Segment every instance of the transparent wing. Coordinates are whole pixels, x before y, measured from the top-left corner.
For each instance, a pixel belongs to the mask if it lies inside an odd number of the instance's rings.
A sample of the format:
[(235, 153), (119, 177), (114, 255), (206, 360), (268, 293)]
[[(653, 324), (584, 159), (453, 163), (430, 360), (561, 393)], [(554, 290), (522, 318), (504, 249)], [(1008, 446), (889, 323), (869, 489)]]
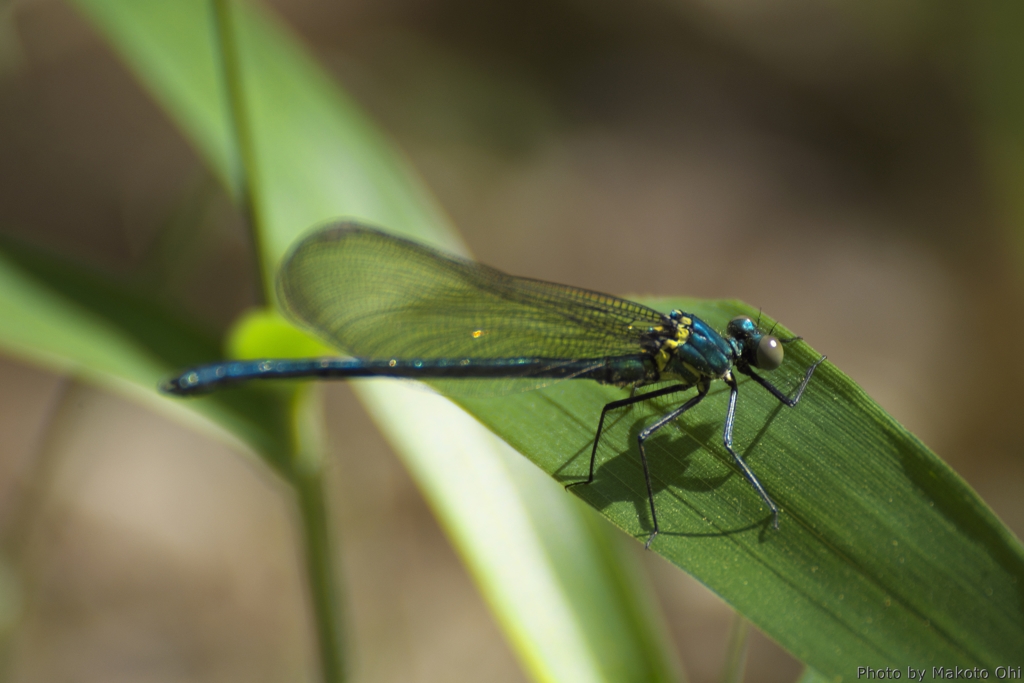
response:
[(374, 359), (487, 358), (533, 357), (571, 360), (640, 354), (640, 334), (663, 320), (660, 312), (613, 296), (547, 282), (511, 276), (492, 268), (356, 224), (338, 224), (314, 233), (298, 244), (284, 262), (277, 285), (283, 306), (296, 320), (338, 348), (354, 356)]

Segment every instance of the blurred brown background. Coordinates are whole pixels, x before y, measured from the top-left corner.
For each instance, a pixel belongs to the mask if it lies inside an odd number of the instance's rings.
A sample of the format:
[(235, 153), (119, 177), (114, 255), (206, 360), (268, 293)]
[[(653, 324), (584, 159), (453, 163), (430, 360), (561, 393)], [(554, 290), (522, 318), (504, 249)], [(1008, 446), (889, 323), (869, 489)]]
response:
[[(403, 149), (481, 260), (511, 272), (617, 293), (737, 297), (759, 306), (805, 337), (961, 473), (1018, 535), (1024, 527), (1019, 349), (1022, 336), (1018, 196), (1021, 65), (1012, 6), (874, 2), (618, 0), (482, 3), (463, 0), (279, 0), (270, 4)], [(0, 359), (0, 629), (4, 669), (12, 681), (299, 681), (312, 670), (311, 633), (290, 496), (265, 466), (121, 399), (8, 359)], [(183, 139), (86, 23), (60, 1), (0, 1), (0, 229), (155, 291), (219, 331), (255, 299), (247, 242), (236, 214)], [(523, 673), (409, 479), (344, 385), (329, 387), (334, 505), (359, 681), (520, 681)], [(724, 655), (730, 612), (719, 600), (655, 556), (637, 551), (654, 584), (692, 683), (715, 681)], [(753, 638), (747, 676), (750, 683), (785, 683), (799, 676), (800, 665), (763, 637)]]

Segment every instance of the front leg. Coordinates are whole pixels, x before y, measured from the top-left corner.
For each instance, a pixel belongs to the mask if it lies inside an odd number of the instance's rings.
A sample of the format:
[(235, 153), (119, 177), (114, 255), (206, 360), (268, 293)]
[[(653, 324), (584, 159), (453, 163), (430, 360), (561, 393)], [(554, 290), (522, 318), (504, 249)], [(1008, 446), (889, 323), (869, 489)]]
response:
[(797, 389), (792, 397), (787, 396), (770, 382), (756, 373), (753, 369), (746, 365), (742, 366), (737, 365), (737, 370), (742, 373), (750, 377), (767, 390), (781, 402), (789, 407), (794, 407), (799, 401), (808, 383), (817, 367), (827, 358), (823, 355), (813, 364), (808, 369), (802, 382)]

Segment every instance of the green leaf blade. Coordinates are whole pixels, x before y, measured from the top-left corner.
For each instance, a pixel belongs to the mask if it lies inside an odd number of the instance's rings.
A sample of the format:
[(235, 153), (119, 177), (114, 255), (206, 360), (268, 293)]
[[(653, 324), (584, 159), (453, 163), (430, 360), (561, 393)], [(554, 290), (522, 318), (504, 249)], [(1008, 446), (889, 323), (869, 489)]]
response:
[[(727, 393), (720, 388), (671, 428), (647, 441), (661, 531), (651, 548), (705, 583), (799, 658), (829, 677), (849, 675), (870, 660), (904, 667), (928, 662), (993, 669), (1024, 650), (1024, 623), (1019, 580), (1024, 574), (1020, 544), (960, 478), (890, 417), (833, 365), (821, 365), (799, 405), (789, 410), (751, 381), (741, 382), (735, 435), (737, 447), (782, 510), (779, 532), (771, 531), (768, 510), (730, 462), (720, 442)], [(602, 406), (623, 392), (586, 383), (565, 383), (537, 392), (495, 400), (462, 402), (472, 414), (565, 484), (585, 478), (590, 446)], [(669, 396), (625, 412), (605, 428), (595, 483), (572, 490), (637, 539), (643, 541), (652, 528), (635, 440), (639, 430), (680, 403)], [(661, 311), (679, 307), (723, 328), (731, 316), (758, 312), (735, 302), (672, 300), (653, 304)], [(785, 389), (797, 385), (803, 370), (819, 356), (801, 344), (789, 347), (786, 364), (770, 378)]]

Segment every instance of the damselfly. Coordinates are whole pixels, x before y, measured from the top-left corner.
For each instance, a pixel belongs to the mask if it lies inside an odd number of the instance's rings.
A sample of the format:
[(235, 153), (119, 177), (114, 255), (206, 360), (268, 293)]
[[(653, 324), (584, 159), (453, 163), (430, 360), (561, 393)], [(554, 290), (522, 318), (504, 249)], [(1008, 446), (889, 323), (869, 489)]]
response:
[[(301, 240), (284, 261), (278, 280), (279, 302), (294, 320), (352, 358), (272, 359), (221, 362), (188, 370), (161, 386), (163, 391), (186, 396), (253, 379), (391, 377), (425, 380), (443, 392), (455, 394), (484, 380), (489, 394), (538, 388), (557, 380), (584, 379), (631, 389), (631, 396), (605, 404), (597, 423), (587, 478), (569, 487), (593, 482), (599, 441), (608, 411), (695, 388), (695, 395), (642, 430), (637, 439), (653, 524), (647, 547), (659, 532), (645, 440), (702, 401), (716, 379), (730, 387), (722, 440), (733, 461), (770, 510), (774, 527), (778, 527), (778, 507), (732, 444), (738, 389), (736, 373), (747, 375), (785, 405), (795, 407), (823, 356), (807, 368), (802, 381), (790, 397), (754, 371), (778, 369), (783, 360), (783, 345), (800, 338), (781, 339), (761, 331), (753, 319), (743, 316), (730, 320), (723, 335), (696, 316), (677, 310), (664, 314), (643, 305), (593, 291), (508, 275), (495, 269), (351, 222), (323, 228)], [(641, 387), (671, 381), (669, 386), (637, 394)]]

